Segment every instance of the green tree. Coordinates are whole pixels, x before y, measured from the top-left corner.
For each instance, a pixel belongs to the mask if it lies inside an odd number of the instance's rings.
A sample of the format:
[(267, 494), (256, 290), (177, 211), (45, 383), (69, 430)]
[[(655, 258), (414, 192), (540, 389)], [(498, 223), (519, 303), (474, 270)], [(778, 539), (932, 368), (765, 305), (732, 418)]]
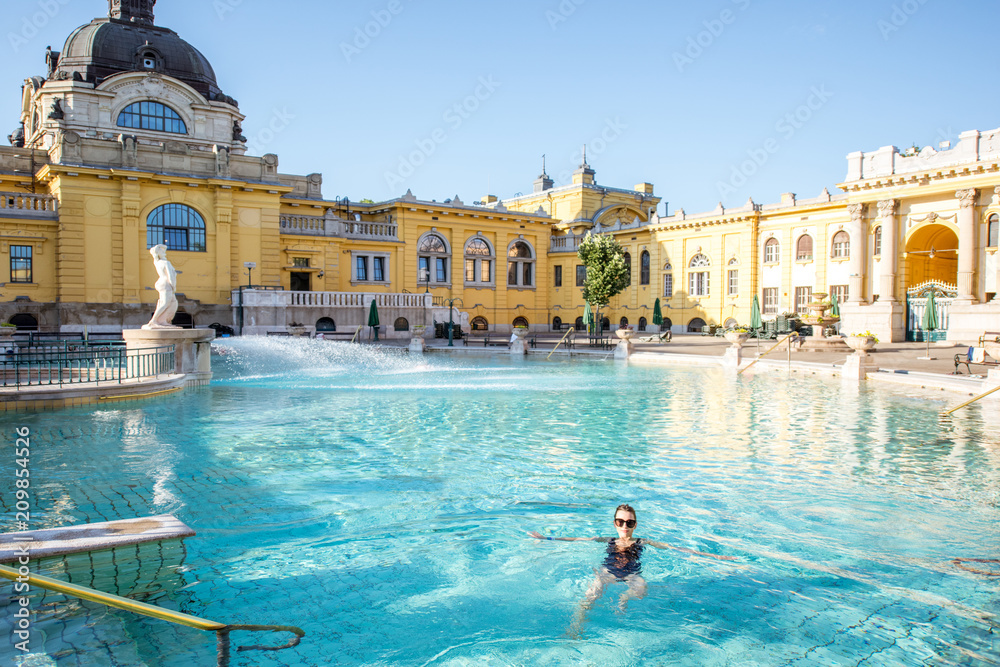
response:
[(578, 248), (578, 256), (585, 266), (587, 271), (583, 291), (584, 300), (596, 310), (607, 306), (612, 298), (627, 288), (629, 284), (629, 269), (624, 260), (624, 249), (613, 237), (602, 235), (595, 236), (589, 233)]

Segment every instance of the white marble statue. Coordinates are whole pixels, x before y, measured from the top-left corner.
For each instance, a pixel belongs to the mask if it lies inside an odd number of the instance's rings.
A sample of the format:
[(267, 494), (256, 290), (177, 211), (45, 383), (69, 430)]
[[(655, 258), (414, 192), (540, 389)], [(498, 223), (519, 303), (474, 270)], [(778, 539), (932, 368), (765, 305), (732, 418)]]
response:
[(171, 324), (178, 307), (176, 296), (176, 270), (166, 257), (167, 248), (164, 244), (159, 244), (150, 249), (158, 276), (155, 287), (159, 294), (155, 311), (149, 323), (141, 327), (148, 330), (157, 329), (174, 329), (181, 328)]

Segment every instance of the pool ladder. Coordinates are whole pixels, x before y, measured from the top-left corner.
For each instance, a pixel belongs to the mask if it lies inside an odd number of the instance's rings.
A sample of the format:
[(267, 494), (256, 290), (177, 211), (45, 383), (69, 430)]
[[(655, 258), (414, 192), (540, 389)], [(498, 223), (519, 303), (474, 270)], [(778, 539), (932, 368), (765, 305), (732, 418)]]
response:
[[(114, 607), (142, 615), (197, 629), (216, 633), (217, 659), (217, 667), (229, 667), (231, 650), (230, 635), (232, 631), (254, 631), (287, 632), (295, 635), (287, 644), (275, 647), (255, 646), (239, 646), (237, 652), (256, 650), (261, 651), (276, 651), (297, 646), (306, 632), (296, 626), (225, 624), (210, 621), (186, 614), (165, 609), (152, 605), (32, 573), (27, 576), (29, 585), (85, 600), (99, 603), (109, 607)], [(20, 575), (18, 570), (0, 565), (0, 577), (16, 581)]]

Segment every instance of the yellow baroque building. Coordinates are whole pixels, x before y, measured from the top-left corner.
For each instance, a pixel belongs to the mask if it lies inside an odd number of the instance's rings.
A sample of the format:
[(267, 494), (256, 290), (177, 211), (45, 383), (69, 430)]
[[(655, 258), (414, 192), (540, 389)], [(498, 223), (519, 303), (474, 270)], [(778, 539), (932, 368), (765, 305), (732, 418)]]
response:
[[(658, 198), (649, 182), (625, 189), (600, 185), (585, 158), (569, 184), (557, 186), (543, 170), (529, 195), (502, 200), (492, 195), (466, 205), (458, 196), (442, 202), (420, 200), (411, 193), (387, 202), (367, 203), (324, 199), (322, 175), (283, 175), (277, 155), (248, 156), (239, 104), (222, 90), (208, 59), (171, 30), (154, 25), (153, 0), (109, 0), (109, 14), (73, 31), (60, 51), (46, 51), (47, 75), (24, 80), (20, 124), (0, 152), (0, 251), (7, 274), (0, 293), (0, 319), (27, 328), (64, 332), (115, 332), (146, 323), (157, 299), (149, 247), (165, 242), (179, 274), (179, 324), (225, 324), (248, 334), (279, 332), (296, 323), (321, 331), (352, 331), (367, 321), (368, 306), (377, 302), (388, 337), (409, 337), (412, 326), (456, 320), (463, 328), (505, 332), (518, 323), (540, 332), (580, 323), (583, 269), (575, 253), (586, 233), (613, 235), (628, 252), (632, 284), (601, 313), (610, 323), (652, 328), (653, 303), (660, 298), (666, 323), (676, 333), (747, 322), (756, 295), (766, 318), (803, 310), (817, 292), (837, 295), (846, 331), (871, 330), (889, 341), (930, 335), (967, 342), (1000, 328), (997, 249), (1000, 214), (1000, 130), (965, 132), (955, 146), (901, 152), (892, 146), (850, 155), (841, 193), (802, 200), (789, 193), (772, 206), (753, 203), (691, 216), (682, 210), (661, 217)], [(919, 329), (928, 291), (935, 290), (944, 330), (933, 335)]]

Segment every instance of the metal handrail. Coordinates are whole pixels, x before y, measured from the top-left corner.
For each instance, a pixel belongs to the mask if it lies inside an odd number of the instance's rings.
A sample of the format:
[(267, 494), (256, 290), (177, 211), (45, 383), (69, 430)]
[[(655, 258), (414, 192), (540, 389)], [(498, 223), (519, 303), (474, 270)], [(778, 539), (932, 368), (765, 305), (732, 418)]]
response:
[[(27, 575), (27, 583), (32, 586), (135, 613), (141, 615), (204, 631), (215, 632), (217, 637), (217, 667), (228, 667), (230, 659), (230, 632), (234, 630), (257, 631), (288, 632), (296, 636), (286, 644), (278, 647), (250, 646), (237, 647), (238, 652), (253, 650), (274, 651), (295, 647), (306, 633), (296, 626), (224, 624), (165, 609), (152, 605), (32, 573)], [(25, 578), (15, 569), (0, 565), (0, 577), (14, 581)]]
[(779, 347), (784, 342), (788, 340), (793, 336), (797, 335), (797, 331), (793, 331), (779, 341), (773, 346), (744, 368), (739, 371), (737, 375), (740, 375), (754, 365), (762, 358)]
[(948, 416), (955, 412), (1000, 390), (1000, 386), (998, 386), (980, 395), (975, 397), (956, 407), (943, 413), (943, 416)]
[(351, 340), (351, 343), (355, 343), (364, 325), (359, 325), (354, 335)]
[(84, 349), (73, 349), (78, 344), (61, 344), (19, 349), (0, 356), (0, 386), (46, 386), (72, 384), (111, 382), (121, 384), (124, 380), (158, 376), (171, 373), (175, 367), (175, 347), (171, 345), (132, 350), (119, 346), (88, 346), (80, 344)]
[(553, 349), (547, 357), (546, 360), (549, 360), (552, 355), (556, 350), (571, 334), (575, 333), (575, 329), (571, 327), (559, 342)]

